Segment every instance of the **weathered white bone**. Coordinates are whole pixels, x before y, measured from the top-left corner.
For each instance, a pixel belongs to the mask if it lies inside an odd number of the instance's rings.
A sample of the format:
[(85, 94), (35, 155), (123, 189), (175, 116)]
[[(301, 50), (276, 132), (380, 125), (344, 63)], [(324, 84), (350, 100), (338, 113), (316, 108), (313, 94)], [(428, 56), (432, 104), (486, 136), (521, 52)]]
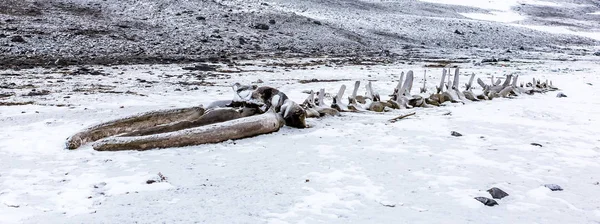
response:
[(506, 87), (510, 85), (512, 77), (512, 75), (508, 74), (510, 75), (507, 75), (505, 80), (503, 84), (502, 83), (502, 87)]
[(444, 86), (446, 75), (446, 69), (443, 69), (443, 73), (441, 78), (439, 86), (437, 88), (437, 94), (439, 94), (443, 92), (444, 90)]
[(475, 76), (475, 74), (473, 73), (470, 78), (468, 84), (466, 86), (466, 90), (470, 90), (474, 87), (472, 86)]
[(494, 86), (499, 86), (502, 82), (501, 78), (499, 76), (497, 80), (495, 84), (494, 82)]
[(426, 88), (426, 80), (427, 82), (426, 75), (426, 69), (424, 72), (423, 85), (420, 89), (420, 93), (426, 93), (427, 89)]
[(325, 89), (320, 89), (319, 92), (318, 99), (318, 103), (317, 105), (321, 107), (326, 107), (325, 103), (324, 102)]
[(406, 88), (406, 92), (401, 93), (404, 94), (406, 96), (411, 96), (410, 92), (411, 92), (413, 86), (414, 80), (414, 74), (412, 70), (409, 70), (407, 74), (407, 80), (409, 79), (412, 81), (408, 82), (408, 86)]

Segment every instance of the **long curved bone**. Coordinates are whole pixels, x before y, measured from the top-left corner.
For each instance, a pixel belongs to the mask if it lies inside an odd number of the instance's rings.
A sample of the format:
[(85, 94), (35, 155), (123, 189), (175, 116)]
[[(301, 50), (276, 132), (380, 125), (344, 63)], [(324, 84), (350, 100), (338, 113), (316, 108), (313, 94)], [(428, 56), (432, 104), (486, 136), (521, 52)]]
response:
[(255, 115), (259, 113), (258, 108), (243, 108), (239, 109), (229, 108), (217, 108), (215, 109), (207, 110), (204, 114), (197, 119), (191, 120), (187, 120), (170, 123), (136, 131), (122, 135), (120, 136), (140, 136), (164, 133), (169, 132), (177, 131), (189, 128), (197, 127), (232, 120)]
[(245, 138), (275, 132), (283, 126), (285, 122), (280, 114), (271, 111), (260, 115), (243, 118), (194, 128), (186, 129), (179, 131), (152, 135), (135, 137), (111, 137), (102, 140), (93, 145), (94, 149), (100, 151), (144, 150), (159, 148), (180, 147), (212, 143), (217, 143), (225, 141)]
[(196, 119), (203, 115), (205, 111), (202, 107), (192, 107), (188, 108), (184, 108), (172, 109), (148, 112), (134, 115), (128, 117), (99, 124), (86, 129), (68, 138), (65, 146), (69, 149), (76, 149), (82, 145), (91, 142), (110, 136), (131, 132), (136, 130), (148, 128), (163, 124), (167, 124), (177, 121), (191, 120)]

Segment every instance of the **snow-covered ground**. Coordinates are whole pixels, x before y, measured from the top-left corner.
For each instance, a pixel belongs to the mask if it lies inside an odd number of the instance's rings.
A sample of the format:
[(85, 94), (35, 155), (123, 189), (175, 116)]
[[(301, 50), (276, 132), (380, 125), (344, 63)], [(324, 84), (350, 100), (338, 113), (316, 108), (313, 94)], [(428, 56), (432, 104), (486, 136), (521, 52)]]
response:
[[(483, 78), (517, 73), (524, 82), (534, 77), (552, 80), (568, 98), (556, 98), (557, 92), (426, 109), (401, 110), (385, 113), (349, 113), (342, 116), (308, 120), (310, 129), (285, 128), (275, 133), (247, 139), (207, 145), (146, 151), (96, 152), (88, 145), (73, 151), (64, 150), (65, 138), (92, 124), (150, 110), (198, 105), (232, 97), (229, 86), (234, 82), (248, 83), (263, 80), (263, 84), (279, 88), (299, 103), (305, 98), (304, 90), (324, 88), (332, 94), (343, 84), (350, 86), (356, 80), (375, 80), (373, 84), (383, 97), (390, 94), (401, 71), (414, 70), (417, 78), (416, 88), (421, 85), (423, 71), (427, 69), (429, 91), (440, 77), (441, 69), (424, 67), (427, 63), (380, 65), (309, 66), (305, 69), (264, 66), (235, 66), (245, 72), (213, 75), (197, 72), (188, 73), (176, 65), (100, 67), (108, 76), (68, 75), (69, 71), (37, 69), (16, 71), (1, 71), (2, 80), (20, 87), (12, 89), (17, 95), (5, 101), (35, 101), (33, 105), (0, 107), (0, 223), (146, 223), (160, 221), (168, 223), (555, 223), (600, 223), (600, 136), (600, 96), (597, 89), (600, 84), (600, 62), (583, 61), (516, 61), (494, 65), (457, 64), (465, 75), (474, 73)], [(478, 196), (491, 197), (485, 190), (497, 186), (511, 195), (498, 201), (499, 206), (488, 207), (473, 199)], [(20, 96), (32, 88), (51, 91), (47, 96)], [(387, 123), (389, 119), (415, 110), (416, 115), (395, 123)], [(303, 84), (297, 82), (314, 78), (323, 80), (340, 78), (340, 82), (314, 82)], [(182, 82), (198, 82), (202, 78), (215, 86), (178, 84)], [(549, 191), (543, 184), (559, 184), (565, 191)], [(159, 180), (158, 172), (167, 177), (166, 181), (147, 185), (146, 180)], [(451, 137), (450, 131), (462, 132), (462, 137)]]
[[(576, 35), (593, 39), (600, 40), (600, 30), (588, 30), (575, 29), (572, 27), (554, 24), (555, 25), (540, 25), (524, 24), (520, 22), (528, 19), (528, 16), (520, 12), (514, 7), (521, 5), (529, 5), (561, 9), (570, 8), (574, 8), (577, 12), (577, 8), (581, 8), (590, 5), (563, 2), (561, 1), (557, 2), (533, 0), (487, 0), (483, 1), (473, 0), (422, 0), (420, 1), (442, 4), (456, 5), (479, 8), (489, 10), (487, 13), (471, 13), (473, 12), (458, 13), (461, 15), (473, 19), (505, 23), (519, 27), (523, 27), (539, 31), (557, 34), (561, 34)], [(559, 13), (548, 13), (550, 17), (555, 17), (558, 19), (561, 14), (559, 10)], [(598, 15), (600, 12), (587, 13), (593, 15)], [(588, 22), (597, 23), (593, 20), (591, 21), (579, 21), (584, 23)]]

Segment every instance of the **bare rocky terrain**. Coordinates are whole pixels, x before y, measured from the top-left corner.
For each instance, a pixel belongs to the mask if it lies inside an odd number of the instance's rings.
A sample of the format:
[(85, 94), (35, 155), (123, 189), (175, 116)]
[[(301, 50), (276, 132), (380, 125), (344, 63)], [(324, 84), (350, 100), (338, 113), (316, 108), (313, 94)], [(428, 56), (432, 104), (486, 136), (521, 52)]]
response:
[[(15, 68), (91, 64), (179, 63), (202, 61), (219, 61), (224, 62), (273, 56), (279, 57), (350, 56), (362, 57), (379, 56), (404, 59), (408, 58), (455, 57), (475, 58), (503, 55), (510, 57), (529, 58), (536, 56), (529, 52), (560, 52), (572, 55), (588, 55), (594, 53), (593, 46), (599, 46), (599, 41), (579, 36), (555, 35), (499, 23), (468, 19), (458, 14), (467, 12), (484, 13), (481, 9), (423, 2), (415, 0), (404, 1), (318, 0), (297, 1), (291, 0), (246, 1), (234, 0), (178, 0), (174, 1), (154, 0), (0, 0), (0, 68)], [(586, 13), (598, 11), (598, 2), (590, 0), (565, 0), (556, 2), (578, 6), (569, 8), (534, 5), (521, 5), (515, 10), (530, 17), (524, 24), (539, 25), (561, 24), (583, 30), (598, 29), (597, 16)]]

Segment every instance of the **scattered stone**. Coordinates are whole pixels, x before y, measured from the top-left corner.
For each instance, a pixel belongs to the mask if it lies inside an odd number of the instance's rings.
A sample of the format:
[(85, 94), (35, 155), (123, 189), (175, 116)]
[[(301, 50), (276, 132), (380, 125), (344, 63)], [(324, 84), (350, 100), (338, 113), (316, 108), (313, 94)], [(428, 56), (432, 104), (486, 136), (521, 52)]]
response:
[(484, 197), (475, 197), (475, 199), (479, 201), (485, 205), (488, 206), (492, 207), (490, 206), (500, 205), (495, 200)]
[(460, 133), (455, 131), (452, 131), (451, 134), (452, 136), (457, 137), (464, 136)]
[(197, 16), (196, 19), (197, 20), (205, 21), (207, 19), (205, 17), (201, 16)]
[(8, 36), (4, 34), (0, 34), (0, 38), (6, 38)]
[(269, 30), (270, 27), (266, 24), (259, 23), (255, 25), (252, 27), (255, 29), (265, 30)]
[(318, 25), (322, 25), (323, 24), (319, 21), (315, 21), (317, 20), (313, 21), (314, 24)]
[(559, 92), (557, 95), (558, 98), (563, 98), (568, 96), (564, 94), (565, 93)]
[(38, 96), (49, 95), (50, 93), (50, 91), (46, 90), (37, 91), (36, 89), (32, 89), (31, 92), (30, 92), (24, 96)]
[(238, 40), (241, 45), (244, 45), (248, 43), (246, 39), (243, 37), (239, 37)]
[(21, 36), (14, 36), (11, 38), (11, 42), (25, 43), (26, 42), (24, 38)]
[(305, 180), (306, 184), (307, 183), (311, 181), (308, 179)]
[(600, 51), (596, 52), (592, 55), (596, 56), (600, 56)]
[(217, 67), (218, 68), (220, 67), (215, 65), (202, 64), (198, 64), (200, 65), (195, 65), (192, 67), (185, 67), (181, 68), (184, 70), (195, 71), (216, 71)]
[(13, 96), (16, 94), (13, 92), (0, 92), (0, 98), (8, 97)]
[(543, 185), (548, 188), (552, 191), (563, 191), (563, 188), (558, 185), (554, 184), (545, 184), (547, 185)]
[(259, 79), (255, 82), (258, 83), (264, 83), (264, 81), (260, 79)]
[(540, 144), (538, 143), (531, 143), (532, 146), (544, 147)]
[(504, 62), (508, 62), (511, 60), (507, 58), (499, 58), (491, 57), (493, 58), (488, 58), (482, 59), (481, 63), (489, 63)]
[(148, 184), (152, 184), (158, 182), (155, 180), (147, 180), (146, 183)]
[(593, 86), (593, 84), (591, 83), (585, 83), (588, 85)]
[(274, 19), (270, 19), (269, 22), (269, 24), (276, 24), (276, 21)]
[(454, 31), (454, 33), (460, 35), (464, 35), (464, 32), (462, 32), (457, 29), (457, 30)]
[(29, 101), (25, 102), (0, 102), (0, 106), (13, 106), (30, 105), (35, 103), (32, 101)]
[(498, 188), (494, 187), (492, 188), (487, 190), (487, 192), (489, 192), (492, 197), (492, 198), (497, 199), (501, 199), (505, 197), (509, 196), (509, 194)]

